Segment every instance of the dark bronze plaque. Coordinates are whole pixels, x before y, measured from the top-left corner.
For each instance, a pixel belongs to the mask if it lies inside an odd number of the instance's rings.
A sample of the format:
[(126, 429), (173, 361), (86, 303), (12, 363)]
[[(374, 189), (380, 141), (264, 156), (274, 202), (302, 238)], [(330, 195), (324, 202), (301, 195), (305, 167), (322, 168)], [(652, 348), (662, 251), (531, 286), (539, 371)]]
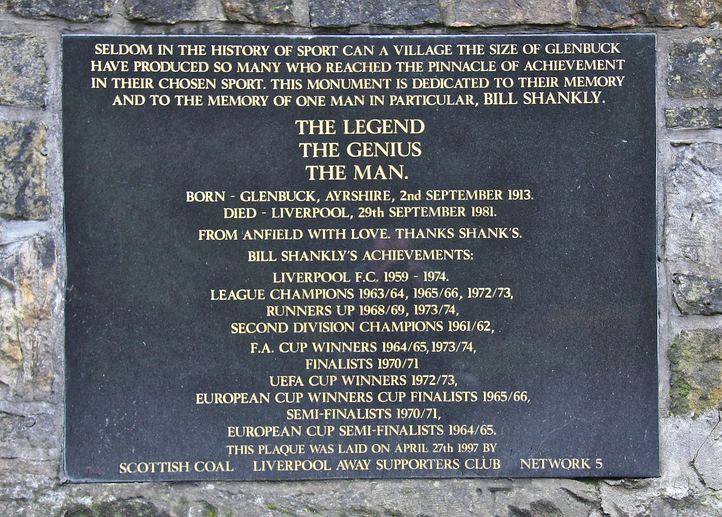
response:
[(655, 243), (655, 36), (637, 34), (585, 35), (310, 37), (261, 36), (67, 37), (63, 40), (64, 159), (68, 258), (66, 470), (71, 481), (94, 481), (438, 477), (634, 477), (658, 475)]

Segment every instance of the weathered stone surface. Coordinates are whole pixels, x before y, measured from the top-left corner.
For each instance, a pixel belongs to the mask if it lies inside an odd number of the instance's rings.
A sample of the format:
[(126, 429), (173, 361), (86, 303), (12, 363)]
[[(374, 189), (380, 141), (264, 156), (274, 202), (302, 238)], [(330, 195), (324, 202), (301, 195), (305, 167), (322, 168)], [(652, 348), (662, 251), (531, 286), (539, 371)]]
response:
[(6, 36), (0, 36), (0, 104), (12, 106), (43, 107), (45, 103), (46, 82), (47, 82), (45, 57), (46, 47), (44, 41), (40, 38), (26, 33)]
[(595, 484), (586, 484), (572, 480), (522, 480), (510, 481), (498, 480), (494, 482), (487, 482), (477, 488), (478, 497), (470, 508), (472, 515), (507, 515), (515, 517), (537, 516), (542, 517), (559, 517), (575, 515), (601, 515), (601, 499)]
[[(648, 501), (659, 497), (680, 500), (700, 491), (702, 487), (699, 476), (695, 472), (692, 465), (694, 457), (713, 427), (706, 413), (694, 419), (684, 416), (668, 416), (660, 420), (660, 471), (662, 478), (656, 483), (648, 486), (643, 490), (637, 485), (632, 485), (621, 483), (610, 483), (615, 489), (608, 492), (616, 494), (612, 499), (618, 507), (630, 511), (629, 504), (624, 501), (630, 500), (639, 501)], [(605, 492), (604, 488), (610, 481), (602, 485), (603, 500)], [(629, 514), (634, 515), (635, 511)]]
[(712, 496), (694, 496), (692, 495), (680, 500), (658, 499), (651, 500), (649, 504), (650, 512), (646, 515), (651, 515), (657, 517), (706, 517), (722, 515), (722, 505), (716, 497)]
[(217, 3), (207, 0), (125, 0), (126, 11), (129, 19), (144, 21), (152, 23), (174, 23), (186, 21), (206, 21), (223, 19)]
[(453, 27), (476, 26), (490, 26), (524, 24), (563, 24), (571, 21), (571, 14), (567, 2), (563, 0), (541, 0), (534, 2), (520, 2), (512, 0), (494, 0), (486, 2), (480, 2), (473, 0), (454, 0), (451, 5), (451, 19), (448, 24)]
[(681, 499), (673, 499), (666, 497), (652, 496), (640, 497), (639, 492), (632, 489), (626, 489), (627, 494), (620, 496), (621, 489), (616, 492), (609, 490), (604, 490), (604, 517), (707, 517), (719, 515), (722, 510), (722, 503), (713, 497), (701, 496), (688, 496)]
[(675, 274), (673, 277), (673, 295), (676, 303), (682, 314), (689, 315), (705, 315), (722, 314), (722, 281), (714, 279), (704, 278), (694, 275)]
[(719, 419), (719, 414), (714, 428), (700, 448), (694, 458), (694, 466), (696, 470), (703, 479), (706, 486), (715, 490), (722, 490), (722, 424)]
[(46, 158), (44, 149), (46, 142), (46, 128), (35, 122), (0, 122), (0, 180), (2, 188), (0, 192), (0, 216), (11, 219), (25, 219), (30, 220), (47, 219), (50, 214), (50, 203), (47, 190), (46, 177)]
[(650, 25), (682, 27), (687, 26), (697, 26), (702, 27), (720, 19), (722, 12), (720, 4), (715, 0), (702, 0), (691, 2), (684, 0), (660, 0), (652, 2), (648, 0), (577, 0), (578, 12), (577, 24), (596, 27), (644, 26)]
[(395, 0), (310, 0), (310, 13), (311, 25), (315, 27), (346, 27), (361, 24), (367, 24), (394, 26), (416, 26), (424, 24), (437, 24), (443, 21), (441, 8), (438, 0), (413, 0), (406, 2), (399, 2)]
[[(273, 515), (289, 515), (299, 517), (367, 517), (416, 516), (475, 517), (490, 515), (548, 517), (581, 516), (602, 517), (600, 499), (596, 483), (584, 483), (571, 480), (411, 480), (297, 482), (287, 483), (201, 483), (167, 484), (158, 483), (71, 485), (56, 487), (42, 487), (33, 494), (32, 490), (20, 490), (11, 497), (0, 498), (0, 514), (66, 517), (114, 517), (118, 515), (133, 517), (203, 517), (218, 516), (267, 517)], [(24, 513), (6, 513), (22, 507), (24, 501)]]
[(718, 408), (722, 399), (722, 329), (702, 329), (691, 331), (683, 331), (676, 337), (668, 354), (670, 362), (671, 380), (670, 409), (673, 414), (687, 414), (692, 413), (699, 414), (710, 408)]
[(227, 18), (232, 21), (265, 23), (268, 24), (290, 24), (294, 22), (293, 11), (293, 0), (223, 0), (223, 5)]
[(722, 145), (714, 143), (699, 143), (676, 148), (669, 174), (665, 179), (666, 208), (665, 227), (665, 259), (670, 262), (671, 271), (686, 272), (710, 278), (722, 278), (722, 223), (722, 205), (719, 201), (722, 197)]
[(9, 0), (9, 11), (20, 16), (39, 18), (52, 17), (57, 18), (61, 18), (73, 21), (84, 22), (96, 20), (108, 17), (113, 3), (113, 0)]
[(191, 505), (188, 511), (188, 517), (206, 517), (210, 515), (218, 515), (218, 510), (210, 504), (203, 502), (198, 502)]
[(38, 236), (18, 244), (5, 246), (0, 261), (0, 394), (4, 399), (35, 400), (46, 399), (51, 392), (54, 375), (54, 358), (51, 339), (51, 323), (56, 294), (57, 265), (55, 244), (51, 236)]
[(2, 502), (10, 499), (25, 500), (33, 499), (41, 489), (57, 486), (58, 462), (35, 461), (23, 460), (15, 458), (0, 458), (0, 515), (17, 515), (2, 512)]
[(682, 128), (703, 129), (722, 128), (722, 108), (698, 107), (692, 108), (673, 108), (665, 110), (666, 125), (670, 128)]
[(675, 44), (670, 52), (668, 71), (667, 90), (670, 97), (685, 98), (699, 97), (704, 98), (709, 98), (722, 96), (722, 38), (700, 37), (689, 42)]
[(19, 459), (36, 462), (43, 461), (52, 461), (52, 457), (58, 454), (55, 434), (56, 426), (55, 417), (52, 406), (44, 405), (34, 411), (21, 411), (17, 409), (4, 411), (0, 410), (0, 458), (7, 459)]
[(141, 500), (103, 502), (89, 505), (81, 504), (73, 505), (63, 510), (62, 517), (108, 517), (118, 515), (133, 517), (172, 517), (169, 513), (157, 509), (152, 503)]
[[(281, 515), (329, 517), (344, 516), (387, 516), (442, 515), (446, 517), (468, 517), (484, 515), (510, 515), (559, 516), (594, 515), (594, 511), (600, 507), (600, 502), (594, 485), (568, 480), (455, 480), (398, 480), (313, 483), (296, 483), (283, 487), (271, 484), (257, 484), (245, 495), (248, 502), (256, 503), (244, 515), (263, 515), (268, 508)], [(228, 501), (211, 500), (221, 516), (229, 508)], [(257, 494), (254, 500), (249, 497), (251, 493)]]
[(57, 490), (57, 475), (58, 467), (57, 462), (32, 462), (15, 459), (0, 459), (0, 515), (7, 516), (21, 516), (35, 517), (57, 515), (53, 511), (59, 507), (56, 501), (63, 498), (63, 494)]
[(700, 456), (700, 451), (719, 423), (719, 413), (715, 411), (708, 411), (695, 418), (676, 416), (662, 418), (660, 422), (661, 478), (633, 480), (628, 479), (616, 480), (604, 480), (599, 483), (598, 488), (602, 501), (603, 515), (611, 517), (651, 516), (658, 517), (703, 517), (717, 515), (722, 515), (722, 500), (711, 495), (694, 463)]

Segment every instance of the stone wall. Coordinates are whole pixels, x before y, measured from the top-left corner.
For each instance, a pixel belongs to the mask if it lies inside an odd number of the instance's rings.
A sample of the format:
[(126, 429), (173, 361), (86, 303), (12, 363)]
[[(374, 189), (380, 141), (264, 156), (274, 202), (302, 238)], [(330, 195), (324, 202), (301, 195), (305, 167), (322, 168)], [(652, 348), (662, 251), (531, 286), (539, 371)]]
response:
[[(722, 149), (722, 3), (718, 0), (533, 0), (247, 0), (1, 0), (0, 5), (0, 401), (0, 516), (142, 516), (149, 517), (274, 516), (357, 517), (476, 516), (722, 516)], [(417, 34), (502, 33), (571, 31), (596, 32), (654, 31), (658, 37), (658, 246), (661, 478), (637, 480), (427, 480), (234, 483), (158, 483), (73, 485), (63, 484), (63, 326), (65, 262), (64, 257), (60, 91), (60, 36), (67, 33), (124, 34), (347, 34)]]

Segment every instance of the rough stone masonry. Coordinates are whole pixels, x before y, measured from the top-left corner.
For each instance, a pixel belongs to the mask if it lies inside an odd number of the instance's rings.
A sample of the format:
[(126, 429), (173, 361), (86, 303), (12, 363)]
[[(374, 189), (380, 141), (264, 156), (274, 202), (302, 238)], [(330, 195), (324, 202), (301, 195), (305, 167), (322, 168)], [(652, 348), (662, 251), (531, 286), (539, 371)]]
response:
[[(485, 0), (117, 0), (1, 0), (0, 5), (0, 451), (0, 516), (130, 517), (293, 516), (331, 517), (506, 516), (512, 517), (603, 516), (722, 516), (722, 123), (722, 4), (717, 0), (575, 0)], [(62, 479), (64, 253), (60, 105), (60, 36), (69, 33), (124, 34), (387, 34), (436, 34), (577, 31), (611, 33), (639, 31), (655, 31), (658, 39), (657, 101), (658, 193), (658, 251), (661, 478), (640, 480), (399, 480), (300, 482), (286, 483), (64, 484)]]

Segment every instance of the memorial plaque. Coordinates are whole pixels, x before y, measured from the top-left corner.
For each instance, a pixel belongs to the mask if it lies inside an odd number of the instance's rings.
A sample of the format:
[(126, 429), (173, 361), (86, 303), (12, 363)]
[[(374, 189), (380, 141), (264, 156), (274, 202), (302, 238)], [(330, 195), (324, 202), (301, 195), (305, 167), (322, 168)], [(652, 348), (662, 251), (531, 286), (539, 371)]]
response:
[(468, 36), (68, 36), (63, 39), (63, 121), (68, 273), (66, 319), (66, 473), (72, 481), (210, 480), (439, 477), (638, 477), (658, 474), (655, 236), (655, 39), (649, 34)]

